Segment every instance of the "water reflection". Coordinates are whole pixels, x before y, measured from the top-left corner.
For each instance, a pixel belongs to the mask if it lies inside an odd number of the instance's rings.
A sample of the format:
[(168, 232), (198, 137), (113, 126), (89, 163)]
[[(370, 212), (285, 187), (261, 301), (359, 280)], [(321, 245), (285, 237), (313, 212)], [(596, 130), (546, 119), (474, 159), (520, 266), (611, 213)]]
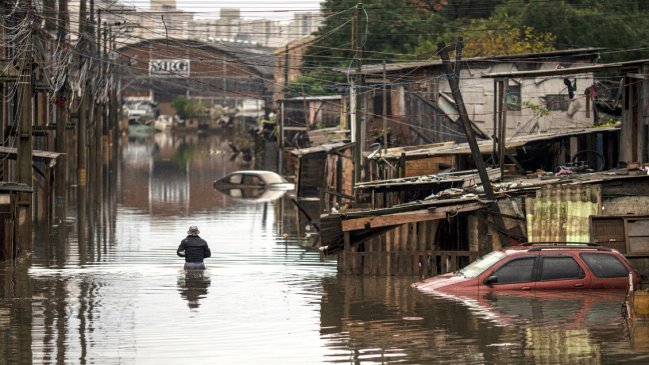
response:
[(262, 203), (271, 202), (279, 199), (286, 194), (286, 190), (278, 190), (259, 188), (231, 189), (229, 188), (214, 188), (224, 194), (236, 200), (249, 203)]
[(178, 290), (182, 298), (187, 301), (188, 307), (193, 310), (197, 310), (200, 306), (200, 300), (206, 297), (208, 293), (208, 289), (211, 283), (209, 275), (205, 270), (185, 270), (183, 275), (178, 278)]
[(27, 278), (27, 268), (23, 265), (14, 265), (10, 263), (0, 263), (0, 344), (1, 358), (0, 363), (15, 364), (32, 364), (32, 343), (31, 326), (33, 315), (31, 287)]
[[(77, 224), (36, 231), (33, 265), (3, 266), (0, 270), (0, 364), (179, 364), (197, 361), (230, 364), (408, 363), (413, 364), (444, 363), (484, 364), (649, 362), (649, 350), (637, 338), (632, 349), (629, 334), (619, 309), (624, 300), (594, 293), (506, 295), (496, 294), (464, 298), (428, 296), (409, 286), (418, 278), (345, 277), (337, 274), (335, 259), (323, 261), (302, 225), (311, 224), (318, 211), (314, 201), (300, 202), (301, 210), (287, 197), (259, 204), (247, 204), (212, 189), (213, 179), (241, 168), (229, 162), (227, 142), (222, 136), (162, 136), (149, 139), (134, 141), (124, 146), (116, 190), (118, 199), (111, 220), (111, 234), (94, 241), (76, 233)], [(213, 251), (206, 271), (183, 272), (183, 260), (175, 255), (179, 240), (190, 225), (197, 225)]]
[(589, 363), (600, 364), (625, 358), (631, 361), (647, 358), (647, 348), (640, 354), (632, 355), (621, 309), (624, 298), (624, 292), (578, 292), (494, 293), (477, 296), (450, 296), (427, 295), (408, 288), (409, 280), (400, 278), (326, 278), (323, 283), (326, 294), (322, 301), (321, 318), (321, 336), (336, 353), (331, 358), (332, 362), (351, 362), (380, 363), (394, 361), (409, 363)]
[(228, 153), (229, 149), (227, 137), (217, 135), (187, 134), (171, 134), (159, 133), (150, 139), (131, 141), (122, 148), (122, 161), (120, 173), (123, 179), (120, 200), (124, 205), (155, 216), (189, 215), (196, 212), (208, 210), (216, 206), (225, 206), (226, 202), (218, 199), (212, 187), (212, 182), (219, 177), (238, 168), (237, 164), (229, 160)]

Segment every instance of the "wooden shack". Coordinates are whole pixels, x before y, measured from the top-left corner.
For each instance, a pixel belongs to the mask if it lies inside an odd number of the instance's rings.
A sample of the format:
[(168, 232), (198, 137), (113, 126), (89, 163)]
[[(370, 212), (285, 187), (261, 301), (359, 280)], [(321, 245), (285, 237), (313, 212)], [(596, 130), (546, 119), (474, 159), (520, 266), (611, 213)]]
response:
[[(646, 115), (649, 108), (649, 98), (647, 94), (649, 87), (649, 78), (647, 74), (649, 70), (649, 59), (568, 68), (550, 69), (544, 69), (529, 71), (503, 72), (494, 72), (483, 75), (482, 78), (493, 78), (494, 88), (501, 88), (511, 80), (533, 83), (540, 79), (552, 79), (556, 80), (571, 79), (585, 73), (600, 72), (607, 72), (609, 78), (618, 77), (623, 80), (621, 87), (622, 122), (620, 129), (620, 140), (625, 142), (619, 144), (619, 160), (628, 163), (643, 163), (649, 161), (649, 134), (647, 134), (648, 122)], [(594, 96), (590, 94), (584, 96), (586, 106), (585, 111), (590, 112)], [(507, 107), (501, 104), (493, 115), (508, 115)], [(508, 124), (505, 119), (505, 129)]]
[[(341, 236), (336, 237), (329, 235), (331, 239), (323, 249), (326, 254), (338, 253), (338, 270), (346, 274), (369, 275), (411, 275), (428, 276), (455, 270), (466, 265), (480, 256), (481, 245), (476, 236), (470, 238), (467, 226), (477, 226), (477, 218), (484, 205), (476, 199), (451, 199), (443, 201), (422, 202), (390, 208), (385, 208), (369, 211), (347, 212), (321, 218), (323, 233), (323, 245), (326, 233), (330, 234), (334, 231), (332, 222), (339, 222)], [(477, 213), (472, 217), (471, 212)]]
[[(481, 75), (503, 72), (533, 70), (552, 70), (572, 66), (592, 66), (598, 58), (601, 48), (584, 48), (548, 52), (469, 58), (463, 59), (459, 77), (465, 106), (475, 132), (478, 137), (486, 139), (495, 134), (497, 128), (491, 121), (496, 112), (497, 100), (503, 98), (510, 111), (505, 128), (509, 136), (590, 126), (594, 124), (586, 110), (584, 101), (577, 97), (570, 97), (563, 80), (550, 77), (529, 82), (520, 82), (512, 77), (502, 97), (491, 81), (483, 79)], [(389, 137), (389, 146), (411, 146), (452, 141), (459, 143), (467, 141), (462, 126), (458, 119), (459, 113), (447, 81), (442, 61), (438, 58), (420, 61), (365, 65), (360, 69), (366, 83), (361, 96), (363, 105), (365, 128), (367, 147), (387, 133)], [(581, 91), (594, 83), (594, 72), (584, 71), (574, 83)], [(531, 119), (525, 107), (532, 104), (546, 106), (548, 114)], [(341, 69), (340, 71), (350, 75), (357, 70)]]
[[(620, 129), (616, 127), (595, 127), (516, 136), (507, 139), (505, 146), (506, 159), (500, 168), (494, 141), (477, 141), (484, 160), (493, 166), (499, 166), (502, 174), (515, 172), (524, 173), (539, 170), (553, 172), (562, 165), (581, 162), (596, 170), (601, 170), (617, 167)], [(468, 143), (447, 142), (427, 145), (389, 148), (372, 155), (367, 153), (366, 173), (372, 180), (391, 179), (442, 173), (452, 171), (463, 171), (475, 168)]]
[(346, 200), (353, 199), (352, 184), (352, 160), (353, 144), (342, 142), (335, 142), (308, 148), (291, 150), (291, 154), (297, 158), (296, 179), (296, 190), (298, 199), (307, 198), (317, 198), (323, 202), (323, 208), (328, 210)]
[(12, 260), (19, 257), (19, 247), (16, 243), (16, 237), (18, 226), (24, 218), (25, 214), (30, 214), (21, 209), (21, 205), (19, 199), (19, 193), (33, 193), (32, 188), (25, 184), (2, 182), (0, 185), (0, 240), (2, 240), (2, 249), (0, 252), (0, 261), (8, 260)]
[(336, 127), (344, 123), (346, 116), (346, 97), (339, 95), (332, 95), (310, 96), (305, 95), (303, 96), (284, 99), (277, 101), (283, 106), (284, 114), (284, 122), (286, 126), (306, 126), (308, 130)]
[(443, 199), (436, 198), (408, 202), (390, 207), (369, 210), (353, 211), (321, 217), (323, 251), (329, 254), (339, 252), (339, 271), (347, 274), (370, 275), (414, 275), (429, 276), (456, 270), (494, 249), (527, 241), (542, 242), (546, 241), (597, 242), (605, 246), (618, 249), (632, 261), (645, 280), (649, 278), (649, 177), (644, 170), (619, 169), (614, 171), (583, 173), (565, 176), (542, 177), (510, 177), (495, 186), (500, 210), (508, 242), (499, 242), (497, 229), (492, 222), (494, 213), (486, 209), (486, 202), (474, 194), (470, 185), (460, 197)]

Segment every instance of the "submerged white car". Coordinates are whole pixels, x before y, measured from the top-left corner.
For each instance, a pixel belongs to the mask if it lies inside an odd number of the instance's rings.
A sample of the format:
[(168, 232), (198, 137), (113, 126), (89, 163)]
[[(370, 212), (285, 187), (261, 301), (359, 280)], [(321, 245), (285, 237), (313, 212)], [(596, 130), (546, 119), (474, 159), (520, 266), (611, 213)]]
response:
[(294, 189), (294, 184), (286, 181), (283, 177), (276, 173), (271, 171), (255, 170), (244, 170), (231, 173), (219, 179), (214, 182), (214, 188), (225, 194), (230, 196), (238, 200), (243, 200), (253, 202), (265, 202), (277, 200), (283, 196), (286, 192)]
[(219, 179), (214, 182), (214, 187), (220, 190), (225, 189), (234, 189), (259, 188), (277, 190), (294, 190), (294, 184), (289, 182), (277, 173), (271, 171), (257, 170), (242, 170), (233, 172)]

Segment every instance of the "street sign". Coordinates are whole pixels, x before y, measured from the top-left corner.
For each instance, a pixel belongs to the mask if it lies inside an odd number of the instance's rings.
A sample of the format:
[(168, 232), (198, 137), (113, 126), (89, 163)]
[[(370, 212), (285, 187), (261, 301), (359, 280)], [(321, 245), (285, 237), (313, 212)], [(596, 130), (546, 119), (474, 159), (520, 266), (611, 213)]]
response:
[(185, 77), (189, 76), (190, 70), (190, 63), (189, 59), (150, 59), (149, 64), (149, 76), (170, 77)]

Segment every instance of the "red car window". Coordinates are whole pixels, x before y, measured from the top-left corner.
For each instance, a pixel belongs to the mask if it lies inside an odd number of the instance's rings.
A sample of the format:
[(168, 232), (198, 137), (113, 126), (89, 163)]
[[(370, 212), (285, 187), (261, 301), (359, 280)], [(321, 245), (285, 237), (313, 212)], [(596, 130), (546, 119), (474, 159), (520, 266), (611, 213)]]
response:
[(585, 278), (585, 272), (577, 262), (570, 256), (543, 256), (540, 281), (560, 280), (581, 279)]
[(614, 255), (607, 253), (581, 253), (580, 256), (588, 266), (592, 273), (599, 278), (605, 278), (628, 277), (629, 271), (625, 265)]
[(523, 258), (519, 258), (513, 259), (504, 264), (494, 271), (491, 276), (497, 276), (497, 281), (493, 282), (493, 284), (507, 284), (516, 283), (531, 282), (535, 258), (536, 257), (525, 257)]

